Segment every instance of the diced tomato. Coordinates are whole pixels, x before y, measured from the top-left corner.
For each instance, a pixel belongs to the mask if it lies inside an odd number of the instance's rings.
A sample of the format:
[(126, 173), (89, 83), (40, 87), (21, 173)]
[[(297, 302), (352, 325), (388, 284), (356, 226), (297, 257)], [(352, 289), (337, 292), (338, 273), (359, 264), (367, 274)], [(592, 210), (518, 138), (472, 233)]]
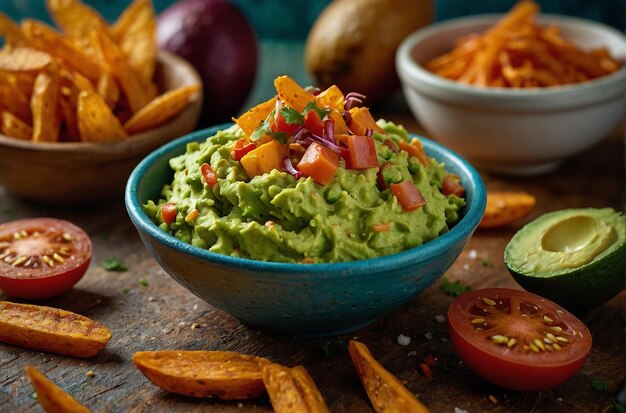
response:
[(407, 212), (411, 212), (424, 205), (425, 205), (426, 201), (415, 185), (410, 181), (402, 181), (404, 182), (390, 184), (391, 190), (398, 200), (400, 204)]
[(314, 134), (318, 136), (322, 136), (323, 130), (324, 125), (322, 120), (319, 116), (315, 110), (311, 110), (304, 115), (304, 127)]
[(441, 193), (447, 196), (453, 194), (460, 197), (464, 196), (465, 192), (465, 188), (460, 184), (460, 177), (456, 175), (452, 174), (447, 174), (443, 179)]
[(175, 203), (169, 202), (163, 205), (161, 209), (161, 213), (162, 217), (164, 223), (168, 225), (175, 220), (177, 213), (177, 208)]
[(280, 111), (274, 115), (274, 120), (270, 124), (270, 130), (274, 132), (284, 132), (291, 136), (292, 136), (301, 125), (295, 124), (297, 123), (289, 124), (285, 118)]
[(307, 149), (302, 158), (298, 164), (298, 168), (304, 175), (312, 178), (317, 183), (321, 185), (327, 185), (332, 180), (339, 165), (339, 158), (337, 154), (328, 148), (320, 144), (313, 142)]
[(256, 144), (250, 141), (246, 138), (242, 138), (236, 141), (231, 151), (231, 156), (234, 160), (238, 161), (244, 156), (248, 153), (256, 148)]
[(349, 169), (365, 169), (373, 167), (378, 167), (378, 160), (374, 141), (371, 137), (355, 135), (349, 135), (347, 140), (348, 152), (346, 159), (346, 164)]
[(201, 172), (203, 177), (205, 181), (208, 186), (213, 187), (218, 183), (216, 174), (212, 167), (207, 163), (203, 163), (201, 166)]
[(420, 141), (414, 138), (410, 143), (403, 141), (399, 141), (398, 144), (401, 150), (408, 152), (410, 156), (416, 157), (422, 165), (426, 166), (429, 162), (428, 157), (425, 152), (422, 146)]

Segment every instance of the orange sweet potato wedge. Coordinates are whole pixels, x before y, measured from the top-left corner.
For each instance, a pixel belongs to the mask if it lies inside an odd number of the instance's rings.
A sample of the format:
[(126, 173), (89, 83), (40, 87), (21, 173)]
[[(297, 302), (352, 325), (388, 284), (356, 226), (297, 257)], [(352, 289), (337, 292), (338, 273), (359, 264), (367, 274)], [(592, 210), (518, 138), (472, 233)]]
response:
[(90, 413), (91, 411), (62, 389), (35, 368), (31, 366), (27, 366), (25, 370), (28, 377), (37, 395), (37, 399), (44, 410), (48, 413)]
[(508, 225), (526, 216), (531, 212), (535, 205), (536, 201), (535, 197), (525, 192), (510, 192), (504, 191), (502, 192), (488, 192), (486, 208), (484, 215), (479, 226), (481, 228), (493, 228)]
[(159, 351), (142, 351), (134, 354), (133, 361), (136, 367), (154, 384), (167, 391), (188, 396), (202, 398), (215, 397), (226, 400), (238, 400), (258, 397), (264, 390), (262, 375), (262, 366), (269, 364), (269, 360), (259, 357), (232, 352), (216, 351), (188, 351), (163, 350)]
[(235, 122), (243, 131), (248, 138), (254, 131), (267, 117), (275, 107), (275, 97), (274, 97), (266, 101), (257, 105), (249, 110), (238, 118), (237, 119), (233, 118)]
[(316, 386), (313, 380), (304, 367), (298, 366), (291, 368), (281, 365), (273, 363), (263, 366), (263, 380), (271, 401), (273, 409), (277, 413), (328, 413), (329, 411), (322, 396)]
[(356, 370), (375, 411), (379, 413), (385, 412), (412, 413), (425, 413), (430, 411), (409, 391), (405, 388), (399, 380), (376, 361), (369, 351), (366, 345), (355, 340), (351, 340), (349, 344), (349, 352)]
[(101, 324), (86, 317), (64, 310), (36, 305), (22, 304), (0, 301), (0, 341), (26, 348), (65, 355), (85, 358), (94, 356), (105, 347), (111, 336), (110, 330)]

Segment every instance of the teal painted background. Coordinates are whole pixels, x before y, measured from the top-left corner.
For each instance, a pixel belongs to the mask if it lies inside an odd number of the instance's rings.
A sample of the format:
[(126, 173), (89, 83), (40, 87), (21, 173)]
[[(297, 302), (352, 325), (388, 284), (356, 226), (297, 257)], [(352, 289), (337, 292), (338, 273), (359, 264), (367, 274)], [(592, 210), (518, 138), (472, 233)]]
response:
[[(233, 0), (243, 10), (255, 27), (261, 38), (279, 38), (304, 39), (311, 25), (329, 0), (288, 1), (282, 0)], [(624, 31), (626, 27), (626, 0), (539, 0), (543, 12), (557, 13), (588, 18), (606, 23)], [(436, 0), (436, 20), (478, 13), (501, 12), (508, 10), (517, 0)], [(0, 0), (0, 10), (17, 19), (27, 16), (49, 21), (44, 6), (44, 0)], [(83, 0), (98, 9), (108, 20), (112, 20), (129, 4), (129, 0)], [(156, 10), (161, 11), (173, 2), (172, 0), (152, 0)]]

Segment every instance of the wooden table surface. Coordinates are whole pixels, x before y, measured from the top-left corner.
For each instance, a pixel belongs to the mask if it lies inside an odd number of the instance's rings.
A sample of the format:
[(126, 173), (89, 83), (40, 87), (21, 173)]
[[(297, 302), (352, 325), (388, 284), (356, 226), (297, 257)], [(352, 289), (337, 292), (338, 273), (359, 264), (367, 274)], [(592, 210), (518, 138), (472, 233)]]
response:
[[(42, 303), (80, 313), (103, 323), (113, 331), (113, 338), (103, 353), (92, 359), (84, 360), (37, 352), (0, 344), (0, 412), (41, 412), (24, 372), (25, 365), (34, 365), (91, 409), (100, 412), (270, 412), (271, 406), (267, 396), (244, 402), (201, 400), (169, 394), (151, 385), (131, 363), (133, 353), (140, 350), (173, 349), (229, 350), (262, 356), (287, 365), (304, 365), (316, 382), (332, 412), (373, 412), (346, 351), (349, 339), (355, 337), (367, 344), (375, 357), (394, 374), (434, 412), (455, 412), (455, 407), (471, 412), (611, 412), (613, 397), (626, 378), (626, 292), (582, 317), (593, 334), (593, 348), (589, 360), (575, 376), (555, 389), (539, 392), (517, 392), (504, 390), (482, 381), (460, 363), (447, 337), (447, 327), (435, 316), (445, 314), (452, 298), (442, 293), (436, 284), (399, 309), (384, 316), (368, 327), (343, 336), (320, 339), (296, 339), (271, 335), (251, 329), (197, 298), (173, 281), (158, 265), (143, 246), (127, 215), (122, 200), (81, 210), (57, 209), (34, 205), (8, 195), (0, 188), (0, 222), (27, 217), (50, 216), (71, 220), (85, 229), (93, 239), (94, 257), (86, 276), (68, 294)], [(580, 156), (568, 161), (554, 173), (542, 177), (519, 179), (499, 177), (480, 171), (488, 189), (525, 190), (535, 195), (538, 203), (528, 220), (501, 230), (477, 231), (464, 251), (446, 275), (451, 280), (460, 280), (474, 289), (494, 286), (519, 288), (507, 272), (502, 259), (504, 247), (517, 229), (527, 221), (547, 211), (572, 207), (611, 207), (622, 210), (624, 183), (624, 154), (621, 130)], [(127, 272), (107, 272), (100, 264), (107, 257), (118, 257), (129, 267)], [(420, 132), (405, 107), (386, 117), (405, 123), (409, 131)], [(425, 378), (418, 365), (429, 354), (439, 359), (431, 378)], [(609, 387), (607, 392), (591, 387), (592, 380), (602, 380)], [(411, 337), (409, 345), (399, 345), (397, 339), (400, 334)], [(481, 259), (488, 259), (494, 266), (482, 266)], [(201, 328), (191, 329), (192, 323), (197, 323)], [(93, 377), (85, 376), (91, 369)]]

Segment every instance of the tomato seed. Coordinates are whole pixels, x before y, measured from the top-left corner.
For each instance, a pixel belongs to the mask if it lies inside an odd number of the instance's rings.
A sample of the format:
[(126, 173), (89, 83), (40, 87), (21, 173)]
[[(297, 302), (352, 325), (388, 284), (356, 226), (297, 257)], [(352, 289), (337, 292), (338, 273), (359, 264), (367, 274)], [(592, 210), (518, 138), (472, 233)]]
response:
[(556, 340), (563, 343), (568, 343), (569, 341), (569, 340), (563, 337), (558, 336), (557, 335)]
[(14, 266), (18, 266), (25, 262), (27, 259), (27, 257), (26, 256), (22, 256), (18, 258), (10, 265)]
[(545, 347), (543, 343), (538, 339), (534, 339), (533, 342), (534, 345), (543, 351), (545, 351)]
[(553, 346), (555, 350), (560, 351), (562, 348), (556, 343), (554, 343)]
[(475, 318), (470, 321), (473, 324), (480, 324), (485, 322), (485, 319), (483, 318)]
[(550, 333), (546, 333), (547, 340), (548, 338), (551, 342), (550, 345), (553, 342), (557, 341), (555, 336), (554, 335)]
[(65, 259), (58, 254), (56, 253), (54, 253), (53, 256), (54, 259), (60, 263), (64, 263), (65, 261)]
[(555, 321), (546, 315), (544, 315), (543, 318), (544, 321), (548, 323), (553, 323), (551, 322)]
[(496, 302), (488, 298), (484, 297), (483, 296), (482, 300), (484, 303), (490, 306), (495, 306), (496, 304)]
[(514, 338), (511, 338), (507, 343), (507, 347), (510, 348), (512, 348), (517, 342), (518, 341)]

